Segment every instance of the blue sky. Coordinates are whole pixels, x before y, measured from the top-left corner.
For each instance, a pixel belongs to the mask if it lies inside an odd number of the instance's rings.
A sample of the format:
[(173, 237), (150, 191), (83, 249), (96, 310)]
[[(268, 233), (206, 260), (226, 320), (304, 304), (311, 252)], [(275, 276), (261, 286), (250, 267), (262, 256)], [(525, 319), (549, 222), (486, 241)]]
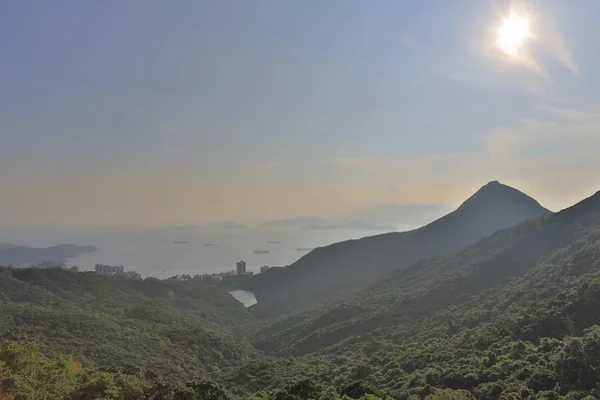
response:
[[(0, 216), (7, 224), (149, 224), (224, 220), (253, 221), (308, 215), (339, 216), (383, 204), (458, 203), (488, 181), (497, 179), (527, 192), (552, 209), (560, 209), (600, 189), (599, 166), (600, 81), (598, 47), (600, 4), (596, 0), (515, 2), (468, 0), (391, 1), (327, 0), (288, 1), (108, 0), (103, 2), (10, 0), (0, 3), (0, 89), (0, 182), (6, 194)], [(525, 41), (518, 57), (507, 56), (495, 46), (497, 28), (511, 10), (525, 11), (531, 20), (532, 38)]]

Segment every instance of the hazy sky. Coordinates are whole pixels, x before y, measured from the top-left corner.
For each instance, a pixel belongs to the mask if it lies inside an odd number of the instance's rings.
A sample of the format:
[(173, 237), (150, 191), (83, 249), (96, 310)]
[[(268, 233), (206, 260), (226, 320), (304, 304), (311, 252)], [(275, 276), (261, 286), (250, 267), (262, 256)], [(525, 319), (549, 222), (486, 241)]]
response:
[[(510, 2), (473, 0), (371, 0), (251, 0), (119, 0), (89, 1), (5, 0), (0, 3), (0, 181), (2, 192), (0, 219), (4, 225), (59, 224), (142, 224), (230, 220), (245, 222), (305, 215), (336, 216), (387, 203), (439, 203), (455, 205), (488, 181), (497, 179), (527, 192), (551, 209), (560, 209), (600, 189), (600, 47), (599, 2), (595, 0)], [(531, 35), (514, 56), (497, 47), (497, 28), (512, 9), (528, 15)]]

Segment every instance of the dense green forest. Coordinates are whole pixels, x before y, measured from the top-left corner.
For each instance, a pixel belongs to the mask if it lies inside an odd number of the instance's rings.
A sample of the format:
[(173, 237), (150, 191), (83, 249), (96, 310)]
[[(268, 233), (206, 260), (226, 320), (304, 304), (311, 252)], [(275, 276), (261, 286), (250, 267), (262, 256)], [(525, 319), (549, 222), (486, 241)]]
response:
[(0, 274), (1, 335), (4, 339), (0, 352), (0, 394), (7, 399), (263, 399), (267, 400), (350, 399), (600, 399), (600, 192), (569, 209), (499, 231), (455, 253), (417, 261), (345, 299), (331, 301), (275, 319), (260, 319), (221, 290), (195, 281), (133, 281), (58, 270), (2, 270)]
[(115, 365), (126, 363), (159, 369), (169, 376), (185, 378), (200, 374), (211, 376), (238, 361), (255, 357), (258, 352), (248, 343), (243, 334), (252, 324), (252, 318), (245, 308), (224, 291), (192, 282), (160, 281), (151, 278), (143, 281), (98, 276), (93, 273), (77, 273), (56, 269), (1, 269), (0, 277), (0, 337), (10, 339), (29, 339), (37, 341), (43, 349), (72, 355), (85, 365)]

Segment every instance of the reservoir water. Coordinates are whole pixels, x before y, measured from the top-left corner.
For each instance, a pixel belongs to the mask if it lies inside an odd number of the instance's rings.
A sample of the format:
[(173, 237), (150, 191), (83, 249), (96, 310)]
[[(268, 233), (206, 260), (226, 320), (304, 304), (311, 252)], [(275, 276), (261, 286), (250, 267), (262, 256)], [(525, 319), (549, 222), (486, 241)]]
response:
[(257, 304), (257, 300), (253, 292), (244, 290), (236, 290), (229, 292), (233, 297), (241, 303), (247, 308), (255, 304)]

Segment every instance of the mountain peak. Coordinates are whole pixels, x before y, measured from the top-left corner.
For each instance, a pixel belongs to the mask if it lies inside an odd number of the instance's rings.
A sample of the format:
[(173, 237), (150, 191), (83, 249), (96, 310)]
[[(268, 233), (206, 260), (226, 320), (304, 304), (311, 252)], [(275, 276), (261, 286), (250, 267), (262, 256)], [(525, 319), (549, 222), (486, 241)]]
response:
[(462, 203), (458, 210), (465, 211), (482, 211), (491, 210), (500, 206), (502, 207), (519, 208), (527, 213), (539, 211), (540, 216), (545, 213), (549, 213), (549, 211), (542, 207), (536, 200), (524, 193), (510, 186), (503, 184), (496, 180), (492, 180), (482, 187), (468, 199)]

